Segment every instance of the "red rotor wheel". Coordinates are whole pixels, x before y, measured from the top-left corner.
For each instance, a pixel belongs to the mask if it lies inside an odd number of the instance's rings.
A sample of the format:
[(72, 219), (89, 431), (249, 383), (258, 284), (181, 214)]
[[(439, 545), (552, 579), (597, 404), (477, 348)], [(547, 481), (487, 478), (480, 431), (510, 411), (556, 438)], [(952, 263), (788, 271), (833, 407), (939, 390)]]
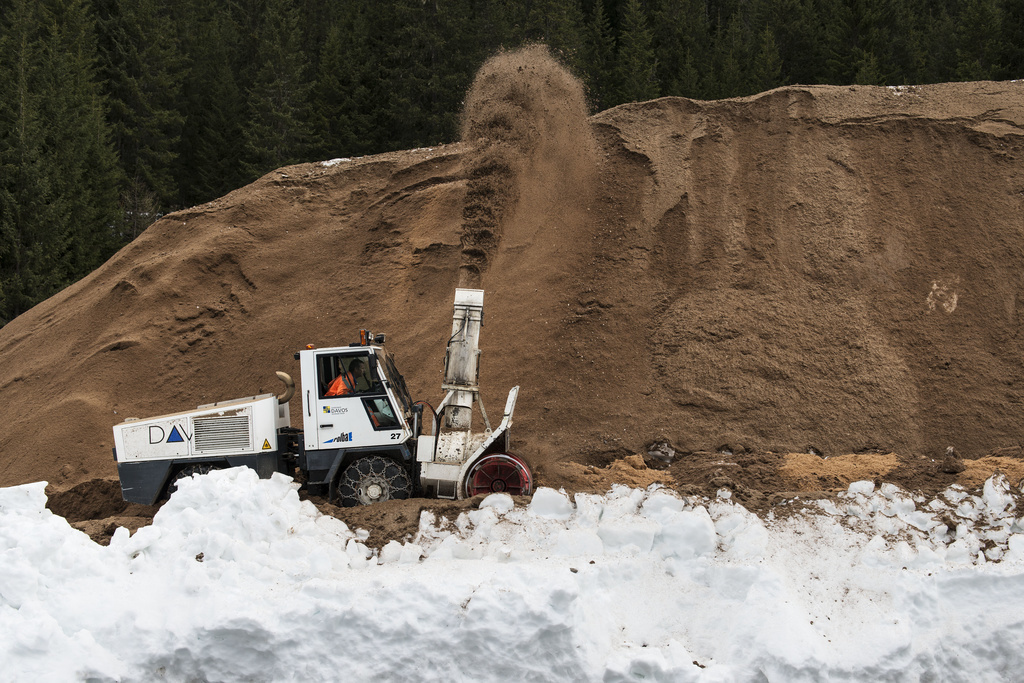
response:
[(511, 495), (530, 495), (532, 491), (532, 475), (525, 461), (518, 456), (506, 453), (493, 453), (484, 456), (475, 462), (468, 472), (464, 481), (466, 498), (482, 494), (499, 493), (507, 493)]

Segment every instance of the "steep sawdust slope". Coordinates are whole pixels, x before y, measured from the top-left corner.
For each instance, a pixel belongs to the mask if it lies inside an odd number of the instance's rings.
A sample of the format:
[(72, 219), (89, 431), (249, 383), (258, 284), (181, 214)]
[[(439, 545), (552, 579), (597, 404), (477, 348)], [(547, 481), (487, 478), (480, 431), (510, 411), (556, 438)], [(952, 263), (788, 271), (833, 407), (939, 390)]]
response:
[(705, 448), (720, 443), (780, 451), (816, 447), (827, 455), (872, 448), (938, 455), (950, 444), (969, 457), (1020, 441), (1021, 359), (1018, 312), (1024, 250), (1023, 83), (973, 83), (904, 88), (786, 88), (743, 100), (703, 103), (671, 99), (617, 108), (594, 118), (607, 150), (619, 143), (634, 170), (629, 177), (622, 162), (614, 179), (632, 178), (619, 224), (599, 250), (595, 295), (609, 324), (637, 330), (637, 341), (608, 345), (609, 355), (637, 359), (622, 378), (637, 377), (645, 384), (634, 404), (666, 416), (664, 433), (682, 447)]
[[(806, 451), (810, 444), (830, 455), (874, 448), (897, 451), (904, 459), (938, 455), (950, 444), (970, 458), (1022, 442), (1018, 297), (1024, 275), (1024, 83), (972, 83), (900, 88), (794, 86), (743, 99), (707, 102), (670, 98), (619, 107), (585, 119), (541, 53), (481, 85), (484, 101), (467, 112), (466, 141), (455, 145), (281, 169), (217, 201), (167, 216), (89, 277), (0, 329), (0, 485), (47, 479), (63, 488), (92, 478), (115, 476), (110, 426), (124, 418), (182, 410), (214, 400), (279, 390), (273, 370), (297, 371), (291, 353), (307, 344), (332, 345), (354, 340), (360, 326), (386, 333), (415, 397), (437, 400), (454, 286), (477, 283), (487, 291), (481, 382), (493, 412), (512, 384), (521, 384), (514, 444), (548, 485), (569, 481), (560, 460), (600, 465), (661, 439), (684, 451)], [(522, 144), (470, 119), (504, 97), (514, 110), (506, 124), (531, 123)], [(504, 149), (516, 160), (507, 170), (486, 160)], [(719, 475), (720, 456), (708, 457), (709, 482)], [(292, 423), (301, 424), (299, 402), (294, 401)]]

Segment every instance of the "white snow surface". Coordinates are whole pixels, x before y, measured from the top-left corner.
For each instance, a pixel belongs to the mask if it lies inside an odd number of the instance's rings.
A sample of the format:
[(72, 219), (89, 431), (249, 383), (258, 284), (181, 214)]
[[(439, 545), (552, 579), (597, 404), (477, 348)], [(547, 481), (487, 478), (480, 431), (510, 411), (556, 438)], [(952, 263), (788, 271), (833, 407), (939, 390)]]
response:
[(261, 481), (251, 469), (238, 468), (187, 479), (151, 523), (131, 536), (119, 528), (106, 548), (45, 509), (44, 482), (0, 490), (0, 681), (205, 681), (766, 681), (1013, 681), (1024, 669), (1024, 530), (1006, 481), (997, 474), (978, 496), (954, 487), (933, 501), (914, 497), (894, 486), (857, 482), (836, 501), (792, 501), (791, 513), (762, 520), (728, 499), (684, 499), (669, 490), (616, 487), (603, 497), (539, 489), (528, 508), (499, 493), (486, 498), (479, 508), (448, 521), (424, 512), (416, 538), (371, 552), (360, 540), (366, 537), (299, 499), (296, 485), (284, 475)]

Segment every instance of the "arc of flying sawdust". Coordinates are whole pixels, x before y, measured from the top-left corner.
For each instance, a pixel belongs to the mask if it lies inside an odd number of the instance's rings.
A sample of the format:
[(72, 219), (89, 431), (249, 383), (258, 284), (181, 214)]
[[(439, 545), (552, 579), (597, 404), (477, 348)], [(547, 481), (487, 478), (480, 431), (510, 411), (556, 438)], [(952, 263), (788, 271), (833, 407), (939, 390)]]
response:
[(546, 129), (544, 118), (564, 109), (564, 103), (570, 103), (570, 111), (585, 119), (588, 113), (582, 83), (555, 59), (545, 45), (535, 45), (509, 52), (501, 52), (487, 60), (478, 72), (468, 93), (462, 119), (461, 139), (470, 149), (466, 173), (468, 187), (462, 216), (460, 276), (460, 286), (477, 286), (501, 240), (502, 223), (513, 211), (520, 198), (519, 188), (521, 175), (537, 149)]

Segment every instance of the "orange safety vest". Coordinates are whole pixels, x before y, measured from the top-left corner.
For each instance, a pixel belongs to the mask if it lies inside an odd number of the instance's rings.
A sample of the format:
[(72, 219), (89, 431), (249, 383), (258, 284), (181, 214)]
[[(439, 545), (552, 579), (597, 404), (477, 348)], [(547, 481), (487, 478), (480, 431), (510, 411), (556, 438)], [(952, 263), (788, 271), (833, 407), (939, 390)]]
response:
[(346, 395), (354, 391), (354, 379), (350, 372), (345, 372), (340, 374), (331, 382), (325, 394), (326, 397), (336, 397)]

